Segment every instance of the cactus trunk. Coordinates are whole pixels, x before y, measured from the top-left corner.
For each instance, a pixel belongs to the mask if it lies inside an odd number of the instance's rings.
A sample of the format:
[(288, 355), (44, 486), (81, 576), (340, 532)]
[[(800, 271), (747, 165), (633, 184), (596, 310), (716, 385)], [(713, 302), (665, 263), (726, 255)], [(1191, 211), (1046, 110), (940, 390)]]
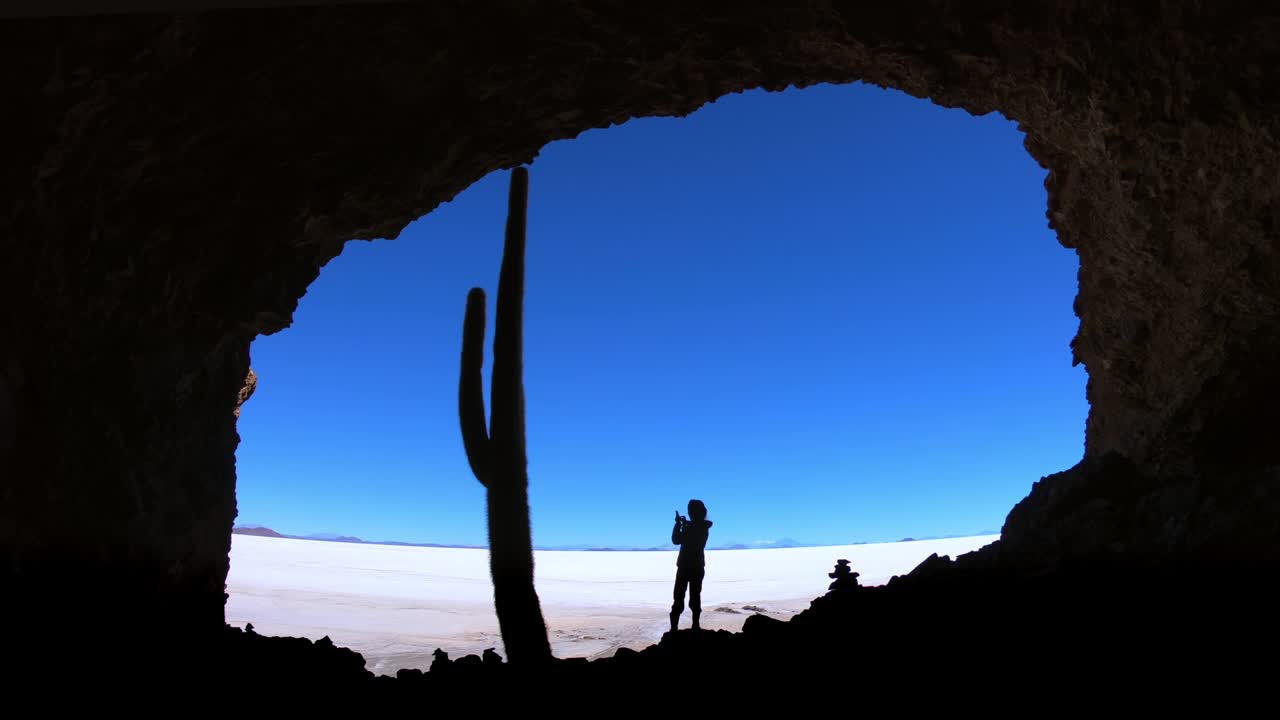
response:
[(513, 488), (489, 488), (487, 495), (491, 579), (493, 583), (495, 608), (508, 659), (515, 664), (528, 664), (550, 659), (551, 653), (546, 628), (535, 587), (531, 536), (526, 488), (521, 485)]
[(495, 607), (508, 658), (512, 663), (527, 664), (551, 659), (545, 624), (534, 585), (534, 568), (529, 509), (522, 362), (522, 315), (528, 174), (523, 167), (512, 171), (504, 251), (498, 291), (489, 429), (486, 434), (482, 378), (485, 300), (483, 290), (474, 287), (467, 297), (459, 390), (459, 416), (464, 445), (473, 474), (486, 487), (491, 578), (494, 586)]

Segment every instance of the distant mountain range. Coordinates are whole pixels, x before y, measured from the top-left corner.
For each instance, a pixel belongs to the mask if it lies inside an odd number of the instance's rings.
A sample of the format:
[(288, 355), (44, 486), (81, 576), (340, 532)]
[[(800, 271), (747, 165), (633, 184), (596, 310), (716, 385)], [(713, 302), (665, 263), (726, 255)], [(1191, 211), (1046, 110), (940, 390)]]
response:
[(256, 526), (233, 527), (232, 533), (237, 534), (266, 537), (285, 537), (285, 536), (269, 528)]
[(329, 541), (332, 542), (358, 543), (364, 543), (365, 541), (357, 537), (341, 535), (332, 533), (316, 533), (303, 536), (304, 539)]
[(331, 533), (316, 533), (304, 535), (293, 535), (280, 533), (264, 526), (251, 525), (233, 527), (232, 533), (245, 535), (331, 542), (421, 547), (479, 549), (485, 549), (485, 546), (429, 543), (413, 543), (398, 541), (367, 541), (357, 537)]
[[(357, 537), (331, 533), (316, 533), (305, 535), (292, 535), (280, 533), (264, 526), (247, 525), (233, 527), (233, 534), (318, 541), (398, 546), (467, 549), (487, 549), (482, 545), (444, 544), (440, 543), (415, 543), (400, 541), (368, 541)], [(578, 551), (601, 552), (639, 551), (671, 551), (678, 548), (674, 545), (652, 546), (602, 546), (587, 544), (538, 546), (534, 549), (548, 551)], [(804, 543), (786, 537), (775, 541), (756, 541), (749, 543), (734, 543), (711, 546), (708, 550), (726, 550), (819, 547), (822, 543)], [(968, 535), (947, 535), (915, 538), (910, 536), (897, 542), (907, 542), (964, 537)], [(999, 531), (984, 531), (973, 535), (996, 535)], [(868, 542), (853, 542), (844, 544), (860, 545)]]

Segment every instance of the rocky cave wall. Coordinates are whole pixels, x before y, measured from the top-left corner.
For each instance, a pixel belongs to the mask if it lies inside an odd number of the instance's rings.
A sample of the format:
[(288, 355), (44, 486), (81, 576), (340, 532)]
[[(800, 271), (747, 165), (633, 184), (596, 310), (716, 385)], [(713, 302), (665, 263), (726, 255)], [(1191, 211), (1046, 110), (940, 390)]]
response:
[[(1072, 552), (1072, 536), (1050, 533), (1061, 519), (1058, 487), (1078, 488), (1071, 512), (1106, 493), (1112, 457), (1145, 477), (1139, 495), (1192, 479), (1198, 489), (1173, 501), (1182, 514), (1202, 508), (1219, 477), (1258, 477), (1228, 485), (1236, 501), (1276, 459), (1280, 295), (1277, 19), (1239, 1), (1109, 3), (1086, 0), (838, 2), (441, 2), (417, 6), (373, 6), (1, 21), (0, 218), (0, 575), (35, 603), (70, 585), (101, 600), (103, 607), (164, 609), (185, 623), (220, 623), (235, 491), (236, 418), (254, 336), (284, 329), (307, 286), (347, 240), (389, 237), (492, 170), (529, 162), (545, 143), (643, 115), (683, 115), (724, 94), (752, 88), (863, 80), (979, 114), (998, 110), (1021, 124), (1031, 156), (1048, 169), (1048, 222), (1081, 259), (1075, 358), (1089, 370), (1085, 482), (1049, 478), (1012, 515), (1003, 542), (1034, 562), (1042, 552)], [(1146, 532), (1129, 520), (1118, 530), (1076, 514), (1093, 534)], [(1114, 500), (1131, 514), (1141, 498), (1131, 492)]]

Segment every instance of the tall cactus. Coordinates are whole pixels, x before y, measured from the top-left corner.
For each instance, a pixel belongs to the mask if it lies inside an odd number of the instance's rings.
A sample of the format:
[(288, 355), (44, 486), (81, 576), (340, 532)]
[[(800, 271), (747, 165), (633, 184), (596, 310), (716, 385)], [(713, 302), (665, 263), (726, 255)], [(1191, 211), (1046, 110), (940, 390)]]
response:
[(495, 607), (508, 659), (514, 664), (531, 664), (552, 658), (544, 621), (534, 583), (534, 566), (527, 489), (528, 485), (522, 369), (522, 319), (528, 171), (517, 167), (511, 174), (504, 254), (499, 278), (491, 394), (492, 408), (489, 432), (485, 426), (485, 405), (482, 385), (483, 345), (485, 325), (485, 292), (479, 288), (469, 290), (465, 314), (459, 390), (459, 417), (467, 458), (475, 477), (486, 487), (491, 578), (494, 586)]

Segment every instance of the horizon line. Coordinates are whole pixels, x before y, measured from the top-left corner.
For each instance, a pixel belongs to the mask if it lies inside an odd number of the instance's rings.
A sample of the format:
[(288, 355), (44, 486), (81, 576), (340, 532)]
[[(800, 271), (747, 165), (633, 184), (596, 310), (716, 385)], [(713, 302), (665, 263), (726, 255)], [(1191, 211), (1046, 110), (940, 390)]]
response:
[[(308, 541), (408, 547), (430, 547), (434, 548), (488, 550), (489, 545), (439, 542), (415, 542), (395, 540), (367, 540), (354, 536), (331, 533), (314, 533), (307, 535), (281, 533), (263, 524), (233, 525), (232, 534)], [(919, 537), (907, 536), (897, 540), (861, 541), (823, 543), (800, 542), (787, 538), (767, 542), (743, 543), (738, 542), (721, 544), (705, 549), (721, 551), (761, 549), (779, 549), (841, 547), (861, 545), (895, 544), (910, 542), (985, 537), (1001, 537), (1001, 530), (970, 533), (923, 536)], [(648, 546), (595, 545), (587, 543), (535, 546), (533, 550), (544, 551), (614, 552), (673, 552), (679, 547), (672, 544)], [(266, 531), (265, 533), (245, 532), (254, 530)]]

